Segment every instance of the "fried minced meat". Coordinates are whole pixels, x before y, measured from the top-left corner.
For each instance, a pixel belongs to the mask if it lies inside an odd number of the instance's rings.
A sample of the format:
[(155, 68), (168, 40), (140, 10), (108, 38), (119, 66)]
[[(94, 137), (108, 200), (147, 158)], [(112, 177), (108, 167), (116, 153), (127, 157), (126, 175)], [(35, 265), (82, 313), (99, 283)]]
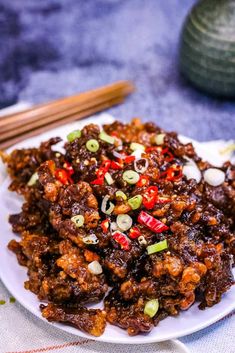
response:
[(60, 137), (55, 137), (57, 138), (52, 138), (47, 141), (43, 142), (38, 148), (18, 149), (14, 150), (8, 155), (4, 154), (3, 156), (4, 162), (7, 162), (9, 176), (11, 177), (12, 181), (9, 187), (10, 191), (16, 191), (21, 194), (27, 194), (28, 188), (27, 184), (31, 177), (42, 162), (52, 159), (55, 161), (58, 166), (63, 164), (64, 158), (62, 154), (58, 152), (52, 150), (52, 146), (62, 141)]
[[(19, 214), (11, 215), (9, 220), (15, 233), (21, 236), (20, 241), (12, 240), (8, 248), (15, 253), (19, 263), (28, 268), (28, 280), (24, 287), (35, 293), (40, 300), (49, 303), (41, 307), (42, 315), (50, 321), (63, 322), (96, 336), (103, 334), (106, 321), (124, 329), (131, 335), (148, 332), (166, 317), (178, 315), (182, 310), (186, 310), (197, 301), (201, 310), (219, 302), (224, 294), (234, 283), (231, 267), (234, 263), (235, 249), (234, 219), (235, 209), (235, 167), (228, 161), (219, 169), (224, 175), (224, 181), (214, 187), (205, 180), (204, 172), (213, 166), (198, 157), (191, 143), (183, 145), (175, 132), (167, 133), (153, 123), (142, 123), (137, 118), (127, 125), (117, 121), (103, 127), (107, 137), (97, 125), (91, 124), (81, 129), (81, 137), (65, 143), (65, 153), (54, 152), (51, 146), (61, 140), (56, 138), (43, 143), (39, 148), (18, 150), (5, 157), (12, 182), (10, 189), (24, 195), (25, 201)], [(189, 163), (197, 167), (202, 180), (187, 179), (182, 168)], [(144, 311), (147, 301), (158, 298), (159, 308), (152, 318)], [(158, 220), (158, 229), (152, 230), (151, 223), (138, 220), (142, 211)], [(167, 240), (167, 247), (148, 255), (146, 247)], [(104, 311), (86, 309), (85, 304), (101, 301), (104, 297)], [(126, 221), (131, 219), (131, 223), (125, 231), (117, 221), (120, 214)], [(123, 176), (131, 171), (136, 173), (137, 180), (128, 182)], [(90, 149), (86, 143), (95, 139), (99, 149)], [(129, 201), (137, 196), (141, 200), (137, 206)], [(36, 175), (35, 181), (28, 183), (32, 175)]]
[(108, 295), (105, 299), (105, 309), (107, 313), (107, 319), (109, 323), (120, 327), (127, 330), (128, 334), (132, 336), (136, 335), (140, 333), (145, 333), (150, 332), (154, 325), (152, 319), (148, 315), (144, 314), (144, 299), (140, 297), (137, 301), (133, 302), (129, 301), (123, 301), (123, 298), (121, 298), (117, 290), (113, 289)]
[(102, 335), (105, 329), (106, 323), (105, 312), (99, 309), (89, 309), (82, 307), (76, 306), (78, 307), (72, 306), (59, 306), (51, 303), (46, 306), (42, 304), (40, 307), (42, 312), (42, 316), (51, 322), (56, 322), (65, 323), (75, 327), (76, 328), (89, 334), (94, 336), (98, 336)]

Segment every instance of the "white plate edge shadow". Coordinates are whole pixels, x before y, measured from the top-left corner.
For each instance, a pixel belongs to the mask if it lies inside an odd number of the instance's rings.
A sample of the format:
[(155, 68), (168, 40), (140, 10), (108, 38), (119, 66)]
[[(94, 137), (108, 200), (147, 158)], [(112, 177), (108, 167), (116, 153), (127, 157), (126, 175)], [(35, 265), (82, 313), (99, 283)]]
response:
[[(151, 333), (132, 337), (128, 336), (126, 332), (114, 326), (108, 325), (104, 334), (100, 337), (94, 337), (68, 326), (62, 324), (50, 323), (41, 317), (39, 306), (39, 302), (34, 294), (28, 291), (23, 288), (23, 281), (18, 284), (19, 288), (24, 294), (20, 296), (20, 292), (16, 291), (13, 279), (17, 279), (16, 270), (21, 273), (22, 279), (26, 277), (26, 269), (18, 265), (15, 256), (6, 249), (6, 245), (2, 246), (0, 237), (0, 277), (3, 283), (21, 305), (47, 324), (77, 336), (97, 341), (120, 344), (142, 344), (158, 342), (181, 337), (198, 331), (209, 326), (222, 318), (235, 309), (235, 302), (231, 299), (235, 298), (235, 288), (230, 289), (224, 296), (221, 302), (213, 307), (200, 312), (195, 303), (188, 311), (182, 313), (176, 318), (169, 317), (161, 322)], [(76, 122), (53, 130), (47, 133), (27, 140), (22, 143), (16, 145), (17, 147), (28, 146), (32, 145), (33, 141), (39, 141), (44, 140), (51, 136), (61, 135), (65, 136), (71, 129), (82, 126), (88, 122), (93, 122), (101, 124), (106, 123), (110, 123), (114, 118), (107, 114), (102, 114), (99, 116), (86, 119), (80, 122)], [(3, 260), (6, 256), (15, 268), (12, 268), (10, 274), (14, 276), (8, 276), (5, 270)], [(193, 326), (179, 328), (182, 323), (190, 323), (188, 316), (191, 316), (191, 322), (198, 314), (200, 314), (200, 319), (193, 323)], [(7, 178), (0, 187), (0, 196), (6, 192), (6, 187), (9, 181)], [(8, 227), (9, 238), (5, 239), (6, 243), (12, 238), (17, 238), (11, 231), (9, 225), (5, 225)], [(7, 223), (1, 211), (0, 218), (0, 222)], [(192, 141), (197, 146), (198, 142), (182, 137), (183, 141)], [(178, 329), (169, 331), (168, 324)]]

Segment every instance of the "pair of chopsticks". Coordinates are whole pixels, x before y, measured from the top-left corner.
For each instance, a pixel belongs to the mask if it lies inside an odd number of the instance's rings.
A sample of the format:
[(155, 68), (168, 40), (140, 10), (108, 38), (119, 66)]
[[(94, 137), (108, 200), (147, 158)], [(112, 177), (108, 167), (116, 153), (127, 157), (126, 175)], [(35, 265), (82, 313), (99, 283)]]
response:
[(3, 150), (23, 140), (64, 124), (87, 117), (88, 116), (104, 110), (123, 102), (126, 97), (134, 91), (134, 85), (129, 81), (119, 81), (112, 84), (76, 95), (60, 99), (44, 104), (42, 104), (18, 113), (4, 116), (0, 118), (0, 149)]

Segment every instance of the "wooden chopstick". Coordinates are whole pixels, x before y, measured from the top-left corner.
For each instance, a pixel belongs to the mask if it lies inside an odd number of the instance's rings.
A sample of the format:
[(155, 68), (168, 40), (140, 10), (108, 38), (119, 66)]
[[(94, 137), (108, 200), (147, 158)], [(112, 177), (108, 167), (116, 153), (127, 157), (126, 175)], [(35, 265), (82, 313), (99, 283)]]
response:
[(67, 104), (58, 109), (58, 106), (47, 109), (45, 115), (36, 115), (36, 118), (30, 118), (32, 119), (22, 117), (15, 122), (8, 123), (5, 127), (1, 127), (0, 142), (8, 139), (18, 134), (34, 129), (43, 125), (47, 125), (52, 121), (64, 119), (67, 116), (74, 115), (84, 109), (88, 109), (96, 104), (96, 105), (101, 104), (105, 101), (113, 99), (120, 96), (124, 96), (129, 93), (129, 89), (127, 92), (126, 88), (120, 87), (122, 88), (117, 88), (113, 89), (113, 91), (99, 95), (94, 99), (85, 100), (78, 104), (67, 105)]
[(20, 135), (0, 143), (0, 150), (4, 150), (17, 143), (24, 140), (24, 139), (32, 137), (49, 130), (53, 128), (55, 128), (63, 124), (71, 122), (75, 120), (78, 120), (88, 116), (109, 108), (113, 106), (122, 103), (126, 97), (120, 96), (107, 101), (84, 110), (79, 113), (75, 115), (67, 116), (62, 122), (60, 121), (61, 120), (52, 122), (47, 125), (41, 127), (24, 133)]
[(2, 135), (4, 132), (12, 130), (15, 131), (16, 127), (24, 125), (31, 124), (35, 121), (40, 121), (45, 118), (50, 116), (52, 120), (57, 119), (56, 113), (60, 119), (68, 108), (74, 108), (74, 112), (77, 108), (78, 112), (80, 105), (82, 108), (87, 105), (89, 107), (96, 104), (96, 100), (102, 102), (110, 99), (120, 95), (126, 96), (134, 91), (134, 87), (132, 83), (128, 81), (120, 81), (113, 84), (109, 85), (93, 90), (69, 97), (60, 99), (55, 101), (40, 105), (26, 111), (6, 116), (0, 119), (0, 141), (14, 135)]

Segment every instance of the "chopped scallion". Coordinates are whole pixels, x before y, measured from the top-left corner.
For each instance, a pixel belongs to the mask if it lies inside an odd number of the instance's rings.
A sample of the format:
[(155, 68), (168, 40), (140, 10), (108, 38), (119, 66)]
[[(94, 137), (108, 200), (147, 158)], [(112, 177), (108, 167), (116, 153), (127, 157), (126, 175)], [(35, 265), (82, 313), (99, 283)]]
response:
[(151, 318), (153, 318), (156, 314), (159, 308), (159, 303), (158, 299), (153, 299), (151, 300), (150, 300), (145, 304), (144, 313), (150, 317)]
[(110, 173), (108, 172), (106, 172), (104, 176), (106, 181), (108, 184), (108, 185), (112, 185), (114, 182), (114, 181)]
[(140, 177), (138, 173), (132, 170), (128, 170), (123, 173), (123, 180), (127, 182), (129, 184), (136, 184), (139, 180)]
[(126, 231), (131, 228), (132, 224), (132, 219), (129, 215), (125, 214), (120, 214), (119, 216), (118, 214), (116, 221), (118, 226), (122, 231)]
[(36, 184), (37, 180), (39, 179), (38, 174), (36, 171), (31, 177), (28, 182), (27, 184), (28, 186), (32, 186)]
[(165, 134), (157, 134), (155, 137), (155, 141), (157, 145), (162, 145), (164, 142)]
[(82, 215), (76, 215), (72, 217), (71, 220), (77, 227), (82, 227), (84, 224), (84, 216)]
[(141, 205), (142, 203), (142, 199), (143, 199), (141, 195), (135, 195), (135, 196), (131, 198), (128, 200), (128, 204), (130, 205), (133, 210), (134, 210), (138, 209)]
[(143, 145), (138, 143), (132, 142), (130, 145), (130, 149), (133, 151), (140, 150), (144, 151), (145, 150), (145, 146)]
[(73, 131), (67, 135), (67, 140), (70, 142), (72, 142), (76, 139), (81, 137), (81, 132), (80, 130), (77, 130)]
[(119, 197), (123, 199), (124, 201), (127, 200), (127, 196), (126, 195), (123, 191), (119, 190), (118, 191), (117, 190), (115, 194), (117, 198), (118, 197)]
[(167, 240), (166, 239), (164, 240), (149, 246), (146, 248), (148, 253), (148, 255), (155, 254), (153, 253), (159, 252), (168, 248)]
[(104, 141), (110, 144), (114, 144), (115, 140), (115, 138), (105, 133), (107, 132), (103, 131), (99, 134), (99, 138)]
[(99, 148), (99, 142), (95, 139), (91, 139), (86, 142), (86, 146), (87, 150), (89, 150), (91, 152), (97, 152)]

